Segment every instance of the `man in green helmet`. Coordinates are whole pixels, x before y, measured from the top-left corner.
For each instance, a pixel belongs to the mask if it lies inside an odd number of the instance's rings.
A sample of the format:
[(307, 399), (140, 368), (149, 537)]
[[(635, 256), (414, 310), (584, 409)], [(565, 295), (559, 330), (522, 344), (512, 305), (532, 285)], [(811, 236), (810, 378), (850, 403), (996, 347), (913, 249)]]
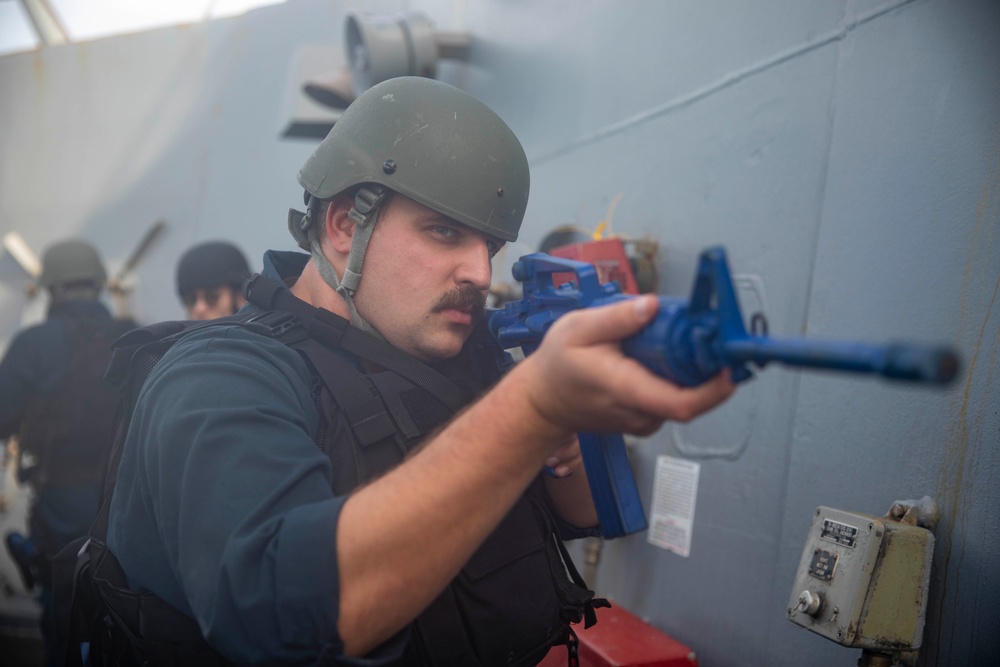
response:
[(49, 293), (50, 305), (46, 322), (25, 329), (14, 338), (0, 366), (0, 440), (16, 434), (19, 445), (19, 477), (33, 490), (28, 523), (30, 541), (19, 540), (20, 535), (6, 536), (29, 586), (34, 582), (40, 588), (41, 622), (47, 665), (59, 664), (64, 652), (54, 634), (55, 609), (51, 589), (51, 562), (54, 555), (72, 540), (86, 534), (97, 512), (100, 482), (114, 408), (114, 395), (100, 382), (111, 353), (111, 343), (135, 323), (114, 319), (99, 299), (106, 280), (105, 269), (94, 247), (84, 241), (68, 240), (51, 245), (44, 254), (39, 284)]
[(688, 420), (728, 398), (734, 387), (725, 375), (696, 389), (679, 389), (623, 356), (617, 343), (652, 320), (658, 301), (651, 296), (559, 319), (537, 351), (500, 379), (479, 325), (492, 274), (491, 258), (503, 243), (516, 239), (528, 198), (528, 163), (518, 140), (496, 114), (466, 93), (434, 80), (398, 77), (369, 89), (349, 107), (300, 172), (308, 210), (289, 214), (289, 230), (307, 254), (268, 252), (262, 277), (250, 281), (242, 325), (214, 326), (188, 333), (174, 344), (147, 378), (128, 431), (111, 506), (107, 545), (124, 572), (127, 588), (174, 608), (211, 647), (210, 653), (184, 642), (184, 632), (142, 632), (173, 625), (148, 618), (130, 628), (132, 646), (152, 664), (177, 664), (176, 654), (193, 664), (464, 665), (535, 665), (553, 645), (573, 642), (568, 623), (592, 618), (595, 601), (569, 563), (560, 539), (597, 533), (596, 518), (574, 434), (582, 430), (651, 434), (667, 419)]

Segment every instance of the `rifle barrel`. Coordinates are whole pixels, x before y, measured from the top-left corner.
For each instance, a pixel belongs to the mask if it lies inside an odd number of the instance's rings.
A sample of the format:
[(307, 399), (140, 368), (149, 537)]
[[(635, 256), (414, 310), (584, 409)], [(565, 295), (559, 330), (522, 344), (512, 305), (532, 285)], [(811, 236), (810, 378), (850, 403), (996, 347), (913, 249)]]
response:
[(766, 338), (757, 335), (743, 339), (727, 341), (722, 345), (726, 357), (733, 362), (751, 362), (759, 366), (774, 361), (788, 365), (861, 373), (871, 373), (898, 380), (947, 384), (956, 376), (959, 365), (957, 356), (948, 348), (906, 343), (894, 343), (883, 345), (859, 343)]

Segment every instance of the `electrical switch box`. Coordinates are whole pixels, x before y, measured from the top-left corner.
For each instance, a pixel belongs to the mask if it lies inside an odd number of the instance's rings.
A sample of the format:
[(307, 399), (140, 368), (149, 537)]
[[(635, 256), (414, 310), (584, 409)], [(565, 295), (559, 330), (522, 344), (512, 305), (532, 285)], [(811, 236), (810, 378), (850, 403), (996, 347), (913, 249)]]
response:
[(819, 506), (807, 539), (788, 605), (787, 616), (790, 621), (844, 646), (885, 651), (912, 651), (921, 647), (934, 541), (930, 530), (907, 523)]

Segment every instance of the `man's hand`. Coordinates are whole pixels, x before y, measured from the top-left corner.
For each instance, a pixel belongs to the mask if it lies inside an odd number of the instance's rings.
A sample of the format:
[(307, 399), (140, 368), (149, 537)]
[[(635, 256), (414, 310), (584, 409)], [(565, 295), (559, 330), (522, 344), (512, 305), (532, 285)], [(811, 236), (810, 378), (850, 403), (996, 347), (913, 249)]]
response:
[(538, 349), (515, 369), (530, 377), (522, 378), (529, 403), (540, 417), (564, 434), (588, 431), (649, 435), (668, 420), (686, 422), (720, 404), (735, 391), (727, 371), (698, 387), (681, 388), (657, 376), (621, 351), (620, 342), (639, 331), (655, 317), (659, 302), (655, 296), (642, 296), (604, 307), (578, 310), (562, 316), (547, 333)]
[(556, 478), (561, 478), (570, 476), (575, 472), (583, 470), (583, 459), (580, 451), (578, 438), (574, 435), (567, 439), (562, 445), (555, 449), (546, 461), (545, 465), (550, 468)]

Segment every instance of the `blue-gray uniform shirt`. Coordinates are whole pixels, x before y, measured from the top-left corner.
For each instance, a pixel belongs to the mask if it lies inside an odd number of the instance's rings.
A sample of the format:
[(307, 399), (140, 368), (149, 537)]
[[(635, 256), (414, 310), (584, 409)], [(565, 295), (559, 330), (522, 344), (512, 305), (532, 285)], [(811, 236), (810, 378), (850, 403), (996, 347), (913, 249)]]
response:
[[(346, 499), (332, 494), (330, 459), (316, 446), (317, 412), (312, 374), (298, 353), (283, 344), (238, 326), (212, 327), (188, 335), (172, 347), (150, 375), (139, 398), (123, 454), (111, 508), (108, 543), (126, 573), (131, 587), (154, 594), (197, 620), (206, 639), (229, 660), (242, 664), (312, 664), (321, 656), (339, 656), (343, 646), (336, 630), (339, 597), (335, 534), (339, 513)], [(269, 252), (264, 257), (264, 274), (277, 279), (298, 275), (309, 258), (305, 254)], [(337, 659), (334, 664), (381, 665), (401, 657), (406, 637), (405, 631), (363, 660)]]

